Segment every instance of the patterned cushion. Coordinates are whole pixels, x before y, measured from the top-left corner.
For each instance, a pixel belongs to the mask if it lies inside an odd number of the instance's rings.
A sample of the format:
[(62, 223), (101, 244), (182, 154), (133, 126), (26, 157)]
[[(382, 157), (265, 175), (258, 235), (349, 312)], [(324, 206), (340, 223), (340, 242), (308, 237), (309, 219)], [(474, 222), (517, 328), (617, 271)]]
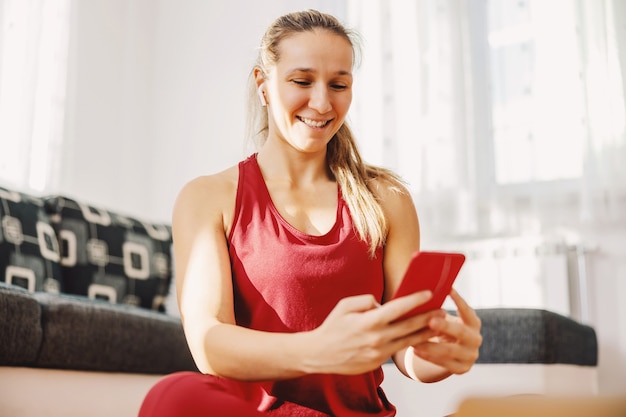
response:
[(60, 264), (60, 254), (59, 247), (54, 230), (44, 209), (44, 201), (40, 198), (4, 188), (0, 188), (0, 280), (9, 284), (20, 286), (31, 292), (40, 291), (56, 293), (60, 292), (62, 284)]
[(165, 301), (172, 277), (171, 256), (171, 227), (165, 224), (151, 224), (62, 196), (55, 196), (46, 198), (46, 206), (57, 234), (61, 253), (60, 260), (64, 280), (63, 293), (83, 295), (93, 299), (102, 299), (114, 303), (122, 303), (165, 312)]

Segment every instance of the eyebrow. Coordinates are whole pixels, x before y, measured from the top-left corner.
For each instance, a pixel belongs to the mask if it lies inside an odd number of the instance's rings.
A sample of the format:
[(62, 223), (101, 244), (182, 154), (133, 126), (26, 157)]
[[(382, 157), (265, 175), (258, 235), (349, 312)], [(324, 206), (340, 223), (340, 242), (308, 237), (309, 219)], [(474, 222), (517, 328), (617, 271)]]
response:
[[(312, 73), (318, 72), (317, 71), (311, 68), (294, 68), (288, 72), (288, 74), (292, 74), (297, 72)], [(335, 72), (336, 75), (343, 75), (352, 76), (352, 72), (343, 70), (340, 70)]]

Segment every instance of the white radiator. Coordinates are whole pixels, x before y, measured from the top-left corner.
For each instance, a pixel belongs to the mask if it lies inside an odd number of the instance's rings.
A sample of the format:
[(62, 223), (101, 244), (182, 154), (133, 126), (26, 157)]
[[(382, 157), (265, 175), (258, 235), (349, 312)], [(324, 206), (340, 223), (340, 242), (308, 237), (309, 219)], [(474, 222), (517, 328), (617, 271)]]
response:
[[(538, 236), (532, 237), (502, 238), (458, 243), (440, 249), (461, 252), (466, 255), (466, 261), (454, 286), (474, 308), (510, 307), (539, 308), (556, 312), (586, 323), (588, 316), (586, 274), (586, 260), (589, 251), (579, 245), (566, 243), (564, 239)], [(449, 299), (444, 306), (450, 308), (455, 308)]]

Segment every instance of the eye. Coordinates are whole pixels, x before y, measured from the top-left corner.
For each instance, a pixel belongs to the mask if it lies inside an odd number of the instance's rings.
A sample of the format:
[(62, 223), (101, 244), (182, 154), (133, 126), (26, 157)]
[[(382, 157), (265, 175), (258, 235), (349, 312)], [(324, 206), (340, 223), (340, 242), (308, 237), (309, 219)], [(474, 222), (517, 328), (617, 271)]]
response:
[(311, 85), (311, 82), (307, 80), (300, 80), (296, 79), (298, 80), (292, 80), (292, 82), (300, 86), (306, 87)]
[(342, 91), (348, 88), (346, 85), (340, 84), (333, 84), (332, 83), (331, 88), (338, 91)]

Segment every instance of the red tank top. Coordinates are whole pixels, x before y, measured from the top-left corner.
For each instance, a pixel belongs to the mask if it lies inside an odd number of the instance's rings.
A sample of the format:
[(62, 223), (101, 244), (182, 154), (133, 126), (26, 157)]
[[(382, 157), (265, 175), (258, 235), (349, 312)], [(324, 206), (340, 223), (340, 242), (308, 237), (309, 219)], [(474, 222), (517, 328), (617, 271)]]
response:
[[(320, 325), (339, 300), (348, 296), (363, 294), (372, 294), (381, 302), (383, 290), (382, 250), (378, 250), (374, 258), (370, 258), (368, 245), (359, 238), (353, 226), (348, 208), (340, 194), (335, 223), (329, 232), (321, 236), (308, 235), (291, 226), (279, 213), (273, 203), (254, 154), (239, 163), (239, 177), (234, 218), (229, 238), (229, 248), (233, 277), (236, 324), (254, 329), (273, 332), (295, 332), (312, 330)], [(324, 416), (395, 416), (395, 407), (388, 402), (380, 386), (384, 372), (379, 368), (365, 374), (350, 376), (327, 374), (316, 374), (275, 382), (249, 383), (246, 390), (258, 403), (259, 411), (275, 410), (271, 415)]]

